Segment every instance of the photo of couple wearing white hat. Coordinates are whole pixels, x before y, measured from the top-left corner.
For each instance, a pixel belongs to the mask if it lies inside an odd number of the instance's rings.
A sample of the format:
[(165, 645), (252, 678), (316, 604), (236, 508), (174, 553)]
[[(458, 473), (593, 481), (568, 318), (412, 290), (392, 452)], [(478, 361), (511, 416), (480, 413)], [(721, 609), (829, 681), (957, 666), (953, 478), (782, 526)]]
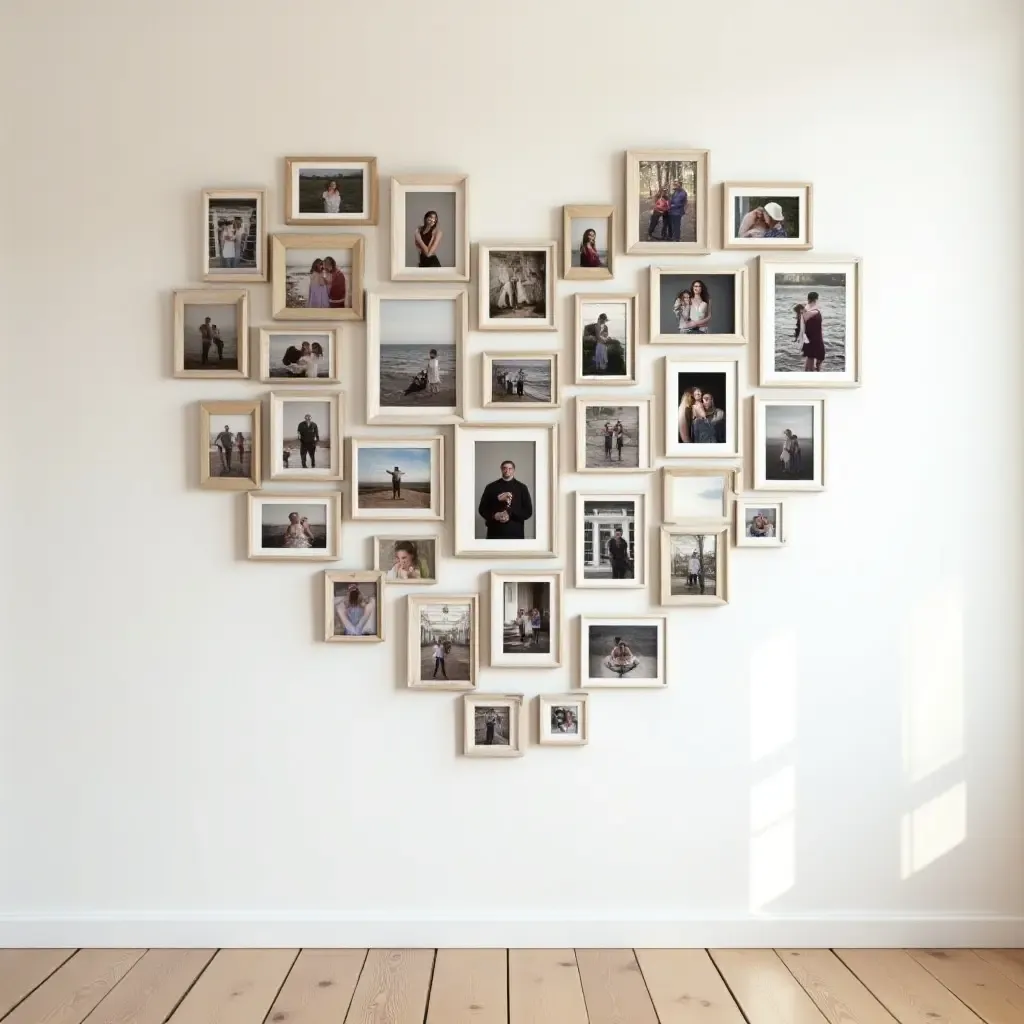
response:
[(736, 237), (741, 238), (760, 238), (769, 239), (790, 237), (787, 229), (785, 212), (781, 204), (775, 201), (768, 201), (749, 210), (742, 217), (736, 231)]

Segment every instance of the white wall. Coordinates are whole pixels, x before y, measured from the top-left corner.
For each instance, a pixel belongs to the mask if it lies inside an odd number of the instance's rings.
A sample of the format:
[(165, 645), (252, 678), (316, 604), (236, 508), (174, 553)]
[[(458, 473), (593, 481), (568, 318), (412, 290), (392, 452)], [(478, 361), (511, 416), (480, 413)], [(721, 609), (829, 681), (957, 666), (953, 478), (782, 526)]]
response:
[[(8, 0), (2, 15), (5, 370), (3, 374), (5, 657), (0, 693), (0, 942), (80, 943), (928, 943), (1024, 941), (1024, 703), (1021, 682), (1022, 535), (1021, 328), (1014, 311), (1022, 264), (1020, 15), (1014, 0), (739, 1), (726, 5), (564, 0), (390, 2), (179, 0), (175, 4)], [(627, 147), (708, 146), (713, 179), (810, 179), (816, 186), (816, 252), (864, 256), (866, 387), (830, 397), (829, 490), (791, 500), (789, 550), (733, 553), (732, 604), (721, 610), (671, 610), (672, 682), (666, 693), (601, 693), (593, 698), (592, 744), (577, 751), (530, 747), (522, 760), (489, 762), (457, 757), (457, 696), (404, 692), (404, 592), (388, 592), (389, 642), (357, 649), (320, 643), (319, 573), (310, 566), (245, 561), (242, 497), (198, 490), (196, 401), (262, 396), (258, 383), (171, 380), (171, 289), (198, 284), (202, 186), (268, 185), (272, 230), (282, 229), (283, 157), (296, 154), (377, 154), (382, 172), (468, 171), (472, 239), (556, 238), (563, 203), (623, 202), (622, 152)], [(345, 329), (343, 367), (350, 431), (365, 417), (363, 325)], [(485, 670), (482, 688), (534, 693), (569, 687), (570, 669), (524, 673)], [(479, 419), (479, 352), (549, 344), (553, 338), (470, 334), (470, 408)], [(483, 563), (444, 558), (439, 592), (486, 591)], [(373, 523), (344, 524), (342, 567), (369, 567)], [(387, 278), (388, 204), (377, 229), (367, 229), (369, 289)], [(616, 290), (642, 289), (648, 259), (619, 257)], [(608, 607), (603, 593), (568, 591), (569, 618)], [(572, 292), (588, 285), (558, 283), (561, 346), (567, 357)], [(643, 348), (640, 393), (657, 393), (655, 363), (670, 350)], [(252, 324), (269, 322), (269, 286), (252, 287)], [(644, 612), (655, 588), (614, 598), (629, 613)], [(567, 474), (561, 481), (566, 514), (573, 489), (594, 484)], [(572, 421), (563, 413), (562, 460), (569, 465)], [(707, 267), (733, 266), (738, 257), (715, 251)]]

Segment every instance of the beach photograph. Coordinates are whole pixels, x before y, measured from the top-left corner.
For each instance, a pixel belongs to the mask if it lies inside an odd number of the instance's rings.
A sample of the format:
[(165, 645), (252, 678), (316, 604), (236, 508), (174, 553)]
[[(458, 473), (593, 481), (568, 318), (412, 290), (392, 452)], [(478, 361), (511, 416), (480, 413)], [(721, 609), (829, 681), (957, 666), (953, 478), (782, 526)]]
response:
[(353, 255), (352, 249), (317, 250), (289, 247), (285, 251), (285, 280), (286, 284), (285, 305), (287, 309), (336, 309), (351, 308), (352, 302), (351, 278)]
[(357, 497), (359, 509), (397, 510), (408, 509), (427, 510), (431, 508), (431, 447), (375, 447), (359, 446), (358, 457)]
[(379, 312), (376, 350), (378, 369), (379, 408), (381, 412), (427, 408), (455, 412), (458, 408), (459, 369), (457, 300), (448, 298), (426, 299), (394, 299), (380, 298), (378, 308)]
[(515, 357), (495, 357), (490, 358), (489, 404), (528, 405), (532, 403), (552, 404), (554, 400), (553, 385), (554, 356), (537, 358)]
[(607, 268), (609, 249), (609, 226), (610, 222), (608, 217), (570, 217), (570, 226), (571, 247), (570, 256), (572, 268)]
[(769, 481), (795, 481), (810, 482), (814, 480), (815, 453), (814, 422), (814, 405), (788, 404), (784, 405), (765, 402), (764, 406), (765, 476)]
[(332, 459), (332, 423), (334, 419), (332, 401), (327, 399), (313, 400), (272, 397), (272, 436), (275, 442), (280, 442), (281, 452), (271, 452), (275, 463), (275, 476), (302, 475), (306, 477), (317, 475), (328, 477), (336, 475), (337, 459)]
[(334, 349), (335, 332), (331, 331), (277, 331), (263, 329), (261, 333), (261, 379), (273, 381), (286, 380), (298, 384), (315, 381), (321, 383), (336, 380), (333, 370), (336, 356)]
[[(773, 279), (774, 305), (774, 371), (779, 372), (804, 372), (815, 368), (807, 362), (813, 358), (820, 373), (844, 373), (846, 369), (847, 275), (842, 273), (789, 273), (775, 272)], [(819, 311), (815, 316), (810, 315), (813, 309)], [(819, 346), (819, 334), (823, 347)]]
[[(582, 425), (584, 433), (583, 444), (584, 464), (582, 468), (587, 470), (638, 469), (641, 464), (641, 407), (635, 404), (609, 405), (585, 404)], [(642, 413), (646, 415), (648, 409), (645, 405)]]
[(665, 519), (669, 521), (721, 519), (726, 513), (725, 502), (729, 489), (726, 472), (703, 474), (666, 471), (664, 493)]
[(238, 306), (234, 303), (199, 303), (189, 302), (184, 305), (183, 318), (183, 338), (184, 370), (239, 370)]
[(583, 378), (616, 378), (631, 377), (631, 361), (628, 350), (633, 341), (629, 336), (630, 317), (629, 301), (581, 301), (579, 310), (580, 337), (577, 342), (582, 348), (577, 360)]
[(654, 680), (659, 678), (659, 628), (655, 625), (645, 625), (625, 621), (618, 624), (586, 624), (588, 657), (587, 670), (590, 679), (643, 679)]
[(252, 479), (253, 437), (253, 417), (249, 414), (220, 414), (212, 413), (210, 417), (208, 464), (210, 478), (223, 477)]
[(672, 533), (669, 537), (669, 552), (670, 592), (672, 596), (699, 596), (716, 594), (717, 572), (717, 546), (718, 536), (714, 534), (690, 534)]
[(262, 549), (325, 549), (327, 545), (327, 525), (328, 503), (308, 503), (308, 499), (300, 499), (296, 502), (276, 502), (261, 501), (260, 506), (261, 543)]
[(699, 275), (661, 272), (657, 277), (658, 287), (659, 334), (664, 335), (684, 335), (694, 339), (702, 335), (733, 335), (741, 332), (742, 325), (736, 323), (736, 273), (706, 273)]

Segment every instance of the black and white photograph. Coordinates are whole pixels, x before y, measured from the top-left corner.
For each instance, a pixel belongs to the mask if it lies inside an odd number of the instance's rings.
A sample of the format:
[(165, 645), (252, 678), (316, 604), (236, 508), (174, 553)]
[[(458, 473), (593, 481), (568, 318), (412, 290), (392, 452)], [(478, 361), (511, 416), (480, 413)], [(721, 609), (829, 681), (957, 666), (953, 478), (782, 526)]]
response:
[(474, 595), (435, 598), (408, 596), (408, 629), (409, 687), (457, 690), (473, 689), (476, 685), (478, 665), (478, 598)]
[(584, 205), (572, 205), (563, 207), (563, 276), (567, 279), (611, 279), (614, 274), (613, 240), (615, 236), (616, 217), (614, 206)]
[(352, 440), (350, 470), (354, 481), (352, 518), (439, 520), (444, 517), (443, 482), (443, 436), (409, 439), (380, 439), (356, 438)]
[(269, 397), (271, 479), (307, 479), (340, 480), (343, 474), (341, 425), (343, 421), (341, 393), (319, 393), (315, 396), (308, 392), (290, 393), (272, 392)]
[(319, 234), (275, 234), (272, 238), (272, 314), (274, 319), (321, 320), (340, 320), (363, 319), (363, 236), (355, 234), (320, 235)]
[(429, 585), (437, 583), (438, 538), (431, 536), (414, 537), (400, 536), (377, 536), (373, 538), (374, 552), (374, 567), (383, 573), (383, 583), (390, 584)]
[(581, 648), (581, 688), (658, 688), (666, 685), (666, 619), (662, 616), (601, 618), (582, 616), (580, 626)]
[(690, 521), (710, 521), (724, 519), (729, 516), (731, 503), (734, 497), (738, 470), (734, 467), (725, 468), (699, 467), (676, 468), (664, 467), (662, 471), (663, 481), (663, 520), (670, 523)]
[(519, 330), (555, 330), (554, 280), (555, 276), (555, 242), (532, 244), (489, 245), (480, 242), (478, 247), (479, 281), (478, 329)]
[(708, 458), (737, 457), (739, 433), (736, 422), (739, 417), (736, 361), (707, 362), (665, 359), (665, 453), (667, 457)]
[(723, 249), (782, 250), (796, 251), (812, 249), (812, 186), (808, 183), (745, 183), (727, 182), (722, 185), (723, 203)]
[(245, 290), (210, 289), (203, 291), (179, 291), (174, 293), (174, 376), (181, 378), (223, 378), (248, 376), (248, 347), (245, 343), (248, 326), (248, 294)]
[(625, 402), (609, 398), (587, 399), (577, 397), (577, 473), (648, 471), (651, 467), (650, 436), (651, 403), (649, 399), (641, 399)]
[(491, 667), (532, 668), (557, 667), (561, 662), (561, 626), (563, 578), (561, 572), (537, 573), (492, 572), (490, 594), (491, 629), (490, 640)]
[(261, 479), (260, 407), (258, 402), (207, 402), (200, 404), (200, 485), (205, 488), (219, 490), (247, 490), (260, 487)]
[(257, 493), (250, 491), (248, 495), (248, 555), (249, 559), (306, 560), (335, 561), (338, 557), (338, 538), (340, 519), (340, 494), (305, 495), (297, 493), (293, 495)]
[(377, 162), (375, 157), (287, 157), (286, 162), (286, 184), (285, 223), (320, 226), (341, 226), (374, 225), (378, 219), (378, 193)]
[(511, 355), (484, 353), (482, 357), (483, 369), (483, 407), (518, 407), (536, 409), (558, 407), (558, 355), (550, 351), (527, 355)]
[(636, 295), (577, 295), (575, 296), (576, 318), (575, 366), (577, 384), (635, 384), (635, 345)]
[(652, 267), (650, 273), (650, 318), (652, 343), (708, 345), (744, 343), (746, 339), (746, 267), (727, 272), (708, 272), (702, 268), (691, 272), (669, 267)]
[(339, 329), (311, 330), (262, 328), (259, 333), (260, 355), (260, 380), (269, 383), (287, 381), (289, 386), (301, 386), (339, 382)]
[(391, 178), (392, 226), (391, 279), (401, 281), (469, 281), (468, 209), (468, 177), (464, 175), (398, 175)]
[(785, 542), (784, 517), (785, 502), (778, 500), (770, 500), (766, 498), (738, 500), (736, 504), (736, 545), (748, 547), (781, 547)]
[(626, 252), (639, 254), (708, 253), (708, 150), (663, 151), (630, 152), (626, 154)]
[(754, 489), (797, 490), (821, 490), (824, 485), (824, 456), (823, 433), (824, 399), (780, 400), (754, 398), (754, 446), (755, 450)]
[(728, 602), (728, 581), (727, 570), (729, 529), (727, 523), (713, 528), (683, 527), (663, 527), (661, 533), (661, 604), (666, 605), (684, 604), (691, 605), (720, 605)]
[(485, 757), (514, 757), (522, 755), (521, 725), (522, 694), (490, 694), (475, 693), (466, 695), (464, 699), (464, 754), (468, 756)]
[(538, 741), (542, 744), (569, 746), (586, 744), (589, 740), (589, 694), (577, 692), (570, 694), (542, 694), (538, 696)]
[(265, 209), (265, 192), (259, 189), (233, 190), (205, 189), (203, 193), (203, 280), (219, 282), (261, 282), (267, 280)]
[(577, 588), (632, 589), (646, 587), (645, 516), (645, 496), (641, 493), (576, 493), (576, 567), (575, 584)]
[(382, 589), (381, 573), (377, 572), (325, 572), (325, 641), (330, 642), (379, 642), (384, 640)]

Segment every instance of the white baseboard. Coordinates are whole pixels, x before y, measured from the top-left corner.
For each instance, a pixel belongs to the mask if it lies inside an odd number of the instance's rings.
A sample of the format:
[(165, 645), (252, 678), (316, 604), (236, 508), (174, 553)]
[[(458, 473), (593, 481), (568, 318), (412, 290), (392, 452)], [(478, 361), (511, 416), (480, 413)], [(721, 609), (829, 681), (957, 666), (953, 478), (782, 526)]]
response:
[(0, 915), (0, 948), (39, 947), (578, 947), (601, 948), (632, 947), (810, 947), (1024, 947), (1024, 917), (992, 915), (940, 915), (871, 916), (863, 915), (745, 916), (711, 918), (615, 918), (608, 916), (569, 919), (517, 918), (412, 918), (300, 914), (127, 913), (63, 915)]

